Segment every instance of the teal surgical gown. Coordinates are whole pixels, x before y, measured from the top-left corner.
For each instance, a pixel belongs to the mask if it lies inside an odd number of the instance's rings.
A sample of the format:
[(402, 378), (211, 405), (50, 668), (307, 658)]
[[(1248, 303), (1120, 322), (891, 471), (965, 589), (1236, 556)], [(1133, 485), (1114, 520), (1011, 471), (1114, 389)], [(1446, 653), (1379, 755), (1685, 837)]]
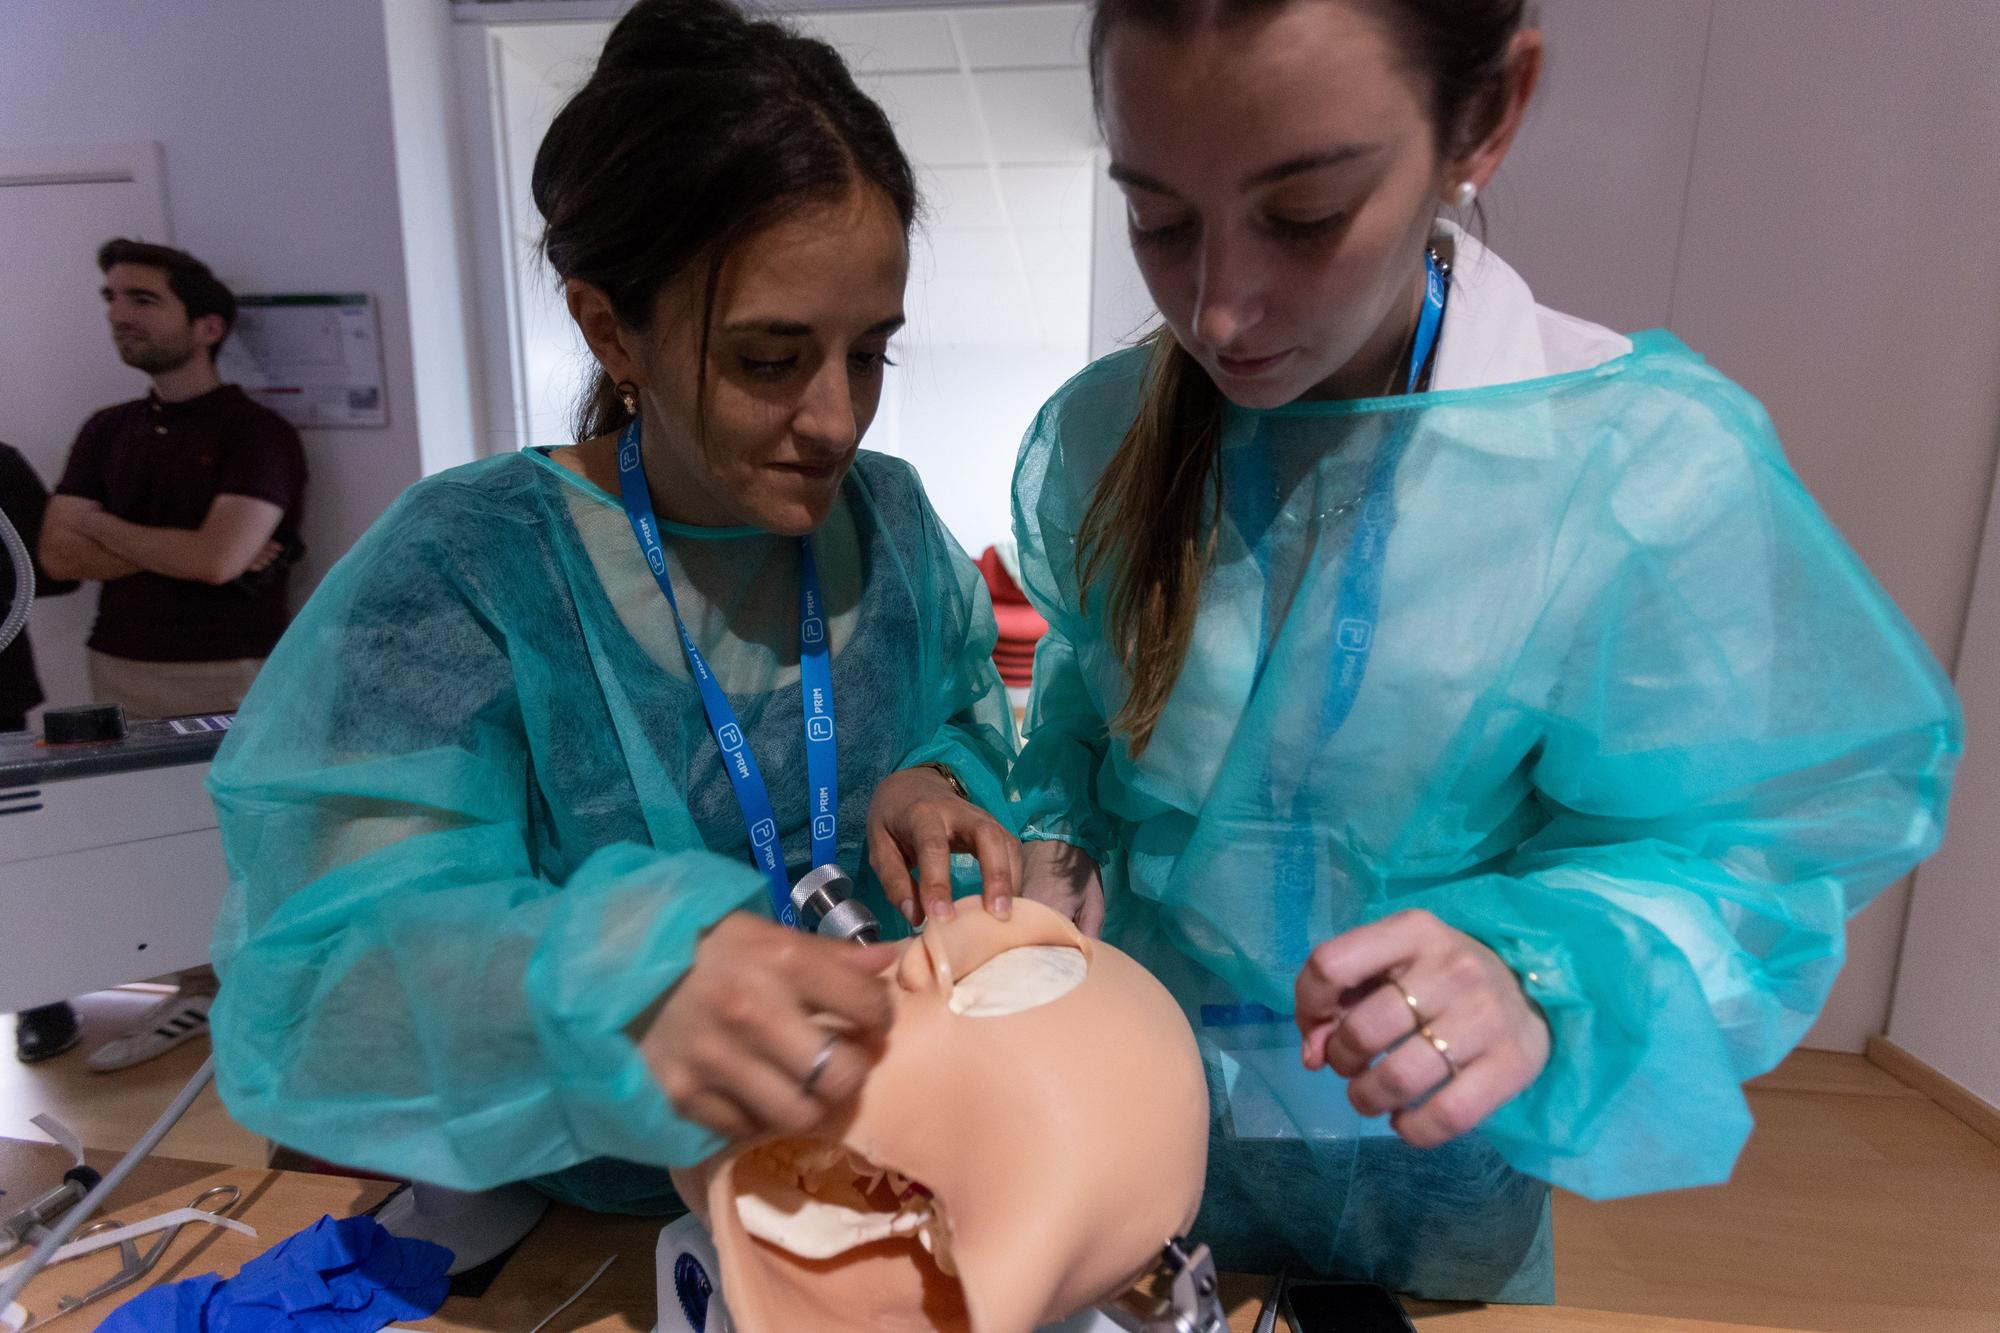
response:
[[(533, 451), (474, 463), (413, 486), (334, 569), (279, 645), (247, 701), (211, 775), (231, 877), (214, 951), (224, 984), (212, 1017), (220, 1091), (237, 1121), (290, 1147), (335, 1161), (470, 1190), (533, 1177), (558, 1197), (606, 1209), (673, 1208), (663, 1166), (696, 1163), (720, 1142), (671, 1110), (626, 1031), (688, 968), (699, 932), (735, 909), (770, 915), (766, 878), (749, 863), (747, 834), (667, 611), (618, 500)], [(1013, 729), (991, 654), (996, 635), (983, 583), (935, 516), (906, 463), (863, 452), (814, 544), (830, 625), (840, 781), (838, 856), (891, 936), (904, 929), (864, 863), (866, 809), (876, 782), (896, 768), (933, 759), (950, 765), (978, 801), (1004, 818)], [(798, 543), (754, 531), (663, 526), (683, 616), (734, 707), (768, 784), (793, 875), (809, 867), (807, 777), (798, 667)]]
[[(1349, 1273), (1435, 1298), (1551, 1299), (1547, 1181), (1599, 1198), (1724, 1181), (1752, 1124), (1739, 1084), (1776, 1064), (1811, 1024), (1841, 964), (1845, 920), (1937, 845), (1961, 724), (1951, 689), (1928, 652), (1789, 470), (1760, 405), (1665, 333), (1597, 369), (1492, 388), (1224, 413), (1222, 506), (1190, 651), (1150, 746), (1138, 760), (1106, 728), (1125, 695), (1099, 592), (1079, 595), (1075, 536), (1099, 476), (1135, 414), (1145, 353), (1100, 360), (1056, 394), (1027, 435), (1017, 472), (1015, 520), (1027, 590), (1052, 627), (1038, 652), (1028, 737), (1015, 773), (1024, 837), (1072, 841), (1105, 867), (1109, 939), (1147, 963), (1180, 997), (1201, 1040), (1215, 1108), (1208, 1190), (1196, 1233), (1228, 1268)], [(1352, 1113), (1337, 1075), (1303, 1071), (1289, 1014), (1296, 974), (1313, 944), (1406, 907), (1424, 909), (1494, 949), (1520, 977), (1553, 1033), (1547, 1070), (1472, 1136), (1424, 1153)], [(1341, 609), (1355, 523), (1365, 509), (1387, 526), (1375, 615)], [(1342, 724), (1339, 674), (1358, 635), (1373, 644)], [(1369, 500), (1384, 449), (1401, 451), (1389, 481)]]

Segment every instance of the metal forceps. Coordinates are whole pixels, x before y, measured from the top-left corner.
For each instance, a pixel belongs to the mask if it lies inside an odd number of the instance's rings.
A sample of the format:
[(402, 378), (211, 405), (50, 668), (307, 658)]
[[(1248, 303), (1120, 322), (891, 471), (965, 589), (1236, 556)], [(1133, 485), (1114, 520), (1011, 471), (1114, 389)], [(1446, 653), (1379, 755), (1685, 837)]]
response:
[(1281, 1265), (1263, 1304), (1254, 1326), (1254, 1333), (1273, 1333), (1282, 1308), (1284, 1293), (1289, 1281), (1288, 1265)]
[[(23, 1333), (30, 1333), (135, 1284), (152, 1271), (187, 1222), (183, 1222), (166, 1230), (141, 1254), (134, 1240), (125, 1240), (118, 1245), (122, 1263), (119, 1271), (81, 1296), (59, 1297), (55, 1312), (27, 1326)], [(198, 1211), (218, 1216), (225, 1215), (239, 1201), (241, 1192), (236, 1185), (222, 1185), (207, 1189), (195, 1197), (188, 1206)], [(78, 1234), (78, 1239), (120, 1227), (123, 1223), (105, 1219), (90, 1225)]]

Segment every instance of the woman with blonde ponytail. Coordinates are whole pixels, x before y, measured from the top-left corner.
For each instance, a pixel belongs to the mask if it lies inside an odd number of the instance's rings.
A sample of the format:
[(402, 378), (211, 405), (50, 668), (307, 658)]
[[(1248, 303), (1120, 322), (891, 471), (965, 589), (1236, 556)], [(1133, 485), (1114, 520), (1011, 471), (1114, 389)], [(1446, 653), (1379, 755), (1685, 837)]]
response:
[(1936, 846), (1962, 725), (1948, 684), (1920, 641), (1802, 490), (1757, 403), (1664, 331), (1625, 336), (1538, 306), (1521, 278), (1460, 225), (1505, 157), (1537, 83), (1543, 47), (1522, 0), (1098, 0), (1089, 48), (1098, 106), (1139, 265), (1164, 322), (1143, 344), (1093, 364), (1049, 401), (1025, 439), (1016, 479), (1016, 525), (1027, 591), (1052, 626), (1038, 653), (1028, 737), (1015, 773), (1027, 895), (1061, 908), (1151, 966), (1182, 1000), (1207, 1059), (1214, 1112), (1207, 1193), (1197, 1231), (1225, 1267), (1370, 1278), (1425, 1297), (1545, 1301), (1553, 1294), (1549, 1183), (1601, 1198), (1726, 1180), (1751, 1124), (1739, 1084), (1777, 1064), (1812, 1022), (1843, 957), (1844, 920)]

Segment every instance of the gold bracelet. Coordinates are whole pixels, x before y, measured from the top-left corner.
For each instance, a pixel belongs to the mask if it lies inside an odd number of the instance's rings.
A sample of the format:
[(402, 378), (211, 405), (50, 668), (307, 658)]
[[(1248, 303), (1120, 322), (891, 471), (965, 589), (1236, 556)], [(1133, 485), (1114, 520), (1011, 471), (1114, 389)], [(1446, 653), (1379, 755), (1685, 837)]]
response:
[(913, 769), (926, 769), (934, 771), (943, 777), (949, 784), (957, 796), (968, 803), (973, 803), (970, 793), (953, 769), (940, 761), (927, 761), (912, 766)]

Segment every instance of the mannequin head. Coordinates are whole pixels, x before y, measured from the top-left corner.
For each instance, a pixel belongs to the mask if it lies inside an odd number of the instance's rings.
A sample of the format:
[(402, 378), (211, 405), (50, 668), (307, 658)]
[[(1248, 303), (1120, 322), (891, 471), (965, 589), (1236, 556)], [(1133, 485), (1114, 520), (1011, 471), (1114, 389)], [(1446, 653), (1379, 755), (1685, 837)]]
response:
[(896, 1014), (881, 1058), (857, 1100), (813, 1138), (768, 1140), (736, 1146), (676, 1180), (715, 1236), (731, 1318), (741, 1333), (811, 1327), (837, 1333), (909, 1329), (1024, 1333), (1126, 1290), (1155, 1263), (1163, 1242), (1192, 1225), (1204, 1174), (1208, 1112), (1200, 1055), (1176, 1001), (1142, 967), (1038, 904), (1021, 901), (1008, 922), (978, 911), (931, 923), (884, 975)]

